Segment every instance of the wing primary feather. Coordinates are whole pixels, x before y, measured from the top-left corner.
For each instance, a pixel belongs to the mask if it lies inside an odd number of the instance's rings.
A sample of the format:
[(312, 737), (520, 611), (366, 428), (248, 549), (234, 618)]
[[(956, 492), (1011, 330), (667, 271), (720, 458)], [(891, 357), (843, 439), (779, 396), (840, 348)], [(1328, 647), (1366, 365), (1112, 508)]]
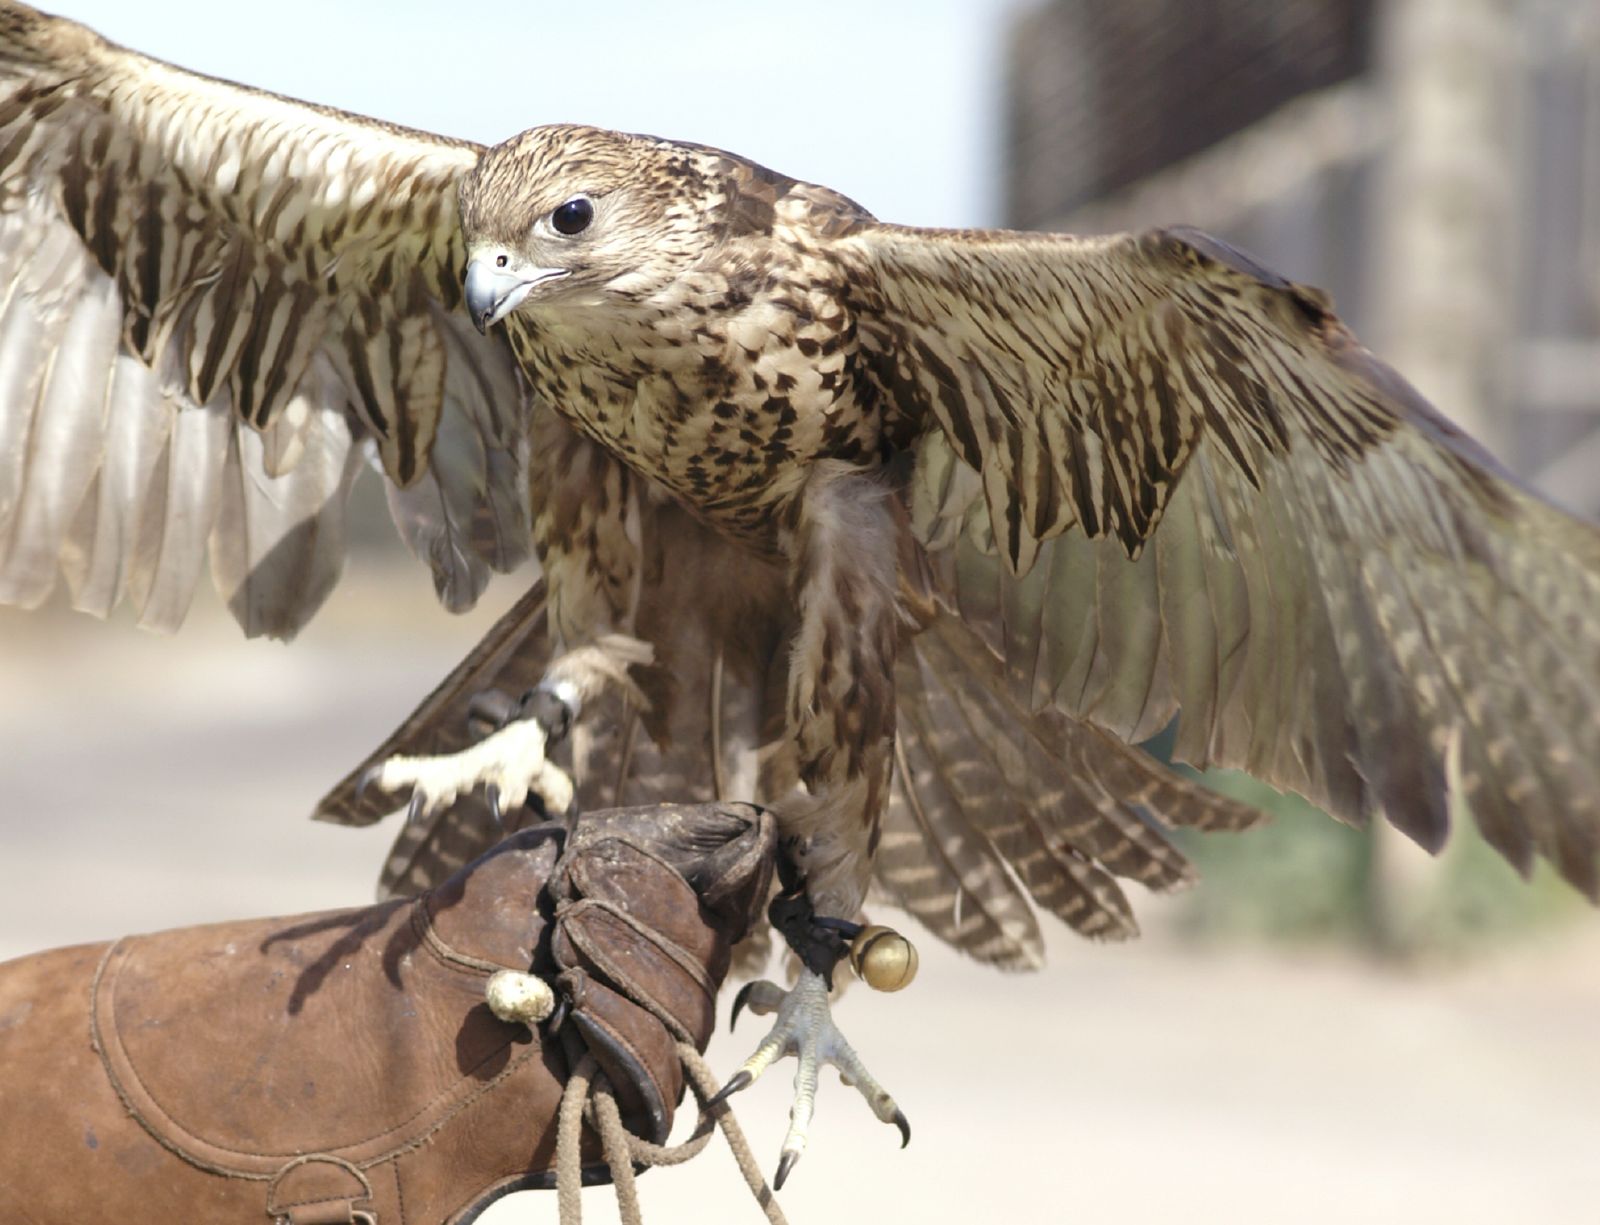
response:
[[(336, 571), (342, 520), (325, 494), (352, 474), (341, 439), (352, 405), (376, 439), (390, 479), (408, 486), (427, 470), (447, 387), (457, 400), (452, 472), (431, 502), (419, 498), (402, 517), (412, 541), (425, 540), (445, 600), (462, 608), (481, 588), (483, 563), (508, 569), (527, 556), (526, 437), (530, 403), (505, 345), (453, 345), (463, 252), (454, 191), (482, 149), (187, 73), (108, 43), (81, 25), (16, 8), (0, 9), (0, 258), (11, 272), (0, 320), (0, 541), (25, 518), (26, 546), (0, 545), (12, 558), (0, 577), (0, 599), (36, 603), (64, 571), (80, 606), (102, 613), (126, 595), (148, 626), (170, 628), (184, 615), (200, 572), (193, 560), (226, 506), (213, 554), (231, 568), (222, 581), (252, 632), (294, 633)], [(153, 373), (161, 405), (176, 416), (162, 448), (128, 405), (158, 402), (123, 378), (129, 359)], [(129, 430), (145, 438), (136, 463), (109, 476), (101, 470)], [(229, 445), (213, 414), (231, 415), (267, 440), (261, 448), (241, 434)], [(480, 430), (479, 459), (463, 465), (465, 431)], [(88, 345), (111, 324), (116, 343)], [(477, 561), (450, 556), (458, 538)], [(28, 397), (49, 374), (47, 401)], [(473, 498), (487, 509), (463, 514)]]
[[(1543, 504), (1355, 341), (1321, 293), (1277, 277), (1226, 245), (1184, 229), (1106, 238), (919, 230), (861, 222), (831, 247), (860, 291), (869, 367), (916, 436), (909, 480), (913, 527), (952, 603), (999, 664), (1002, 686), (1026, 719), (1054, 709), (1138, 739), (1180, 712), (1177, 751), (1187, 761), (1236, 767), (1304, 794), (1354, 824), (1379, 811), (1430, 849), (1442, 844), (1453, 808), (1471, 812), (1494, 845), (1520, 869), (1537, 853), (1585, 893), (1600, 887), (1600, 637), (1592, 611), (1600, 597), (1600, 532)], [(1001, 718), (963, 691), (967, 731), (993, 736)], [(1071, 515), (1048, 513), (1046, 472)]]

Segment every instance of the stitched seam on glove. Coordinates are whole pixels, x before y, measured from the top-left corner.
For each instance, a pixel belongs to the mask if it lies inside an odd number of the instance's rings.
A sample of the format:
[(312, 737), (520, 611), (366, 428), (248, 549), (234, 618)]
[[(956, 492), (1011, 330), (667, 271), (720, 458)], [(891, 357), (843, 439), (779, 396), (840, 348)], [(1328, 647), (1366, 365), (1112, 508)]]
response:
[[(234, 1148), (203, 1137), (174, 1115), (146, 1085), (113, 1026), (108, 1034), (103, 1022), (108, 1006), (113, 1023), (116, 1011), (105, 993), (114, 996), (116, 977), (127, 957), (128, 937), (113, 943), (101, 960), (91, 985), (92, 1040), (105, 1075), (127, 1111), (156, 1142), (196, 1168), (230, 1178), (258, 1181), (272, 1180), (284, 1161), (301, 1154), (294, 1151), (276, 1153)], [(531, 1044), (528, 1050), (512, 1058), (500, 1072), (473, 1091), (455, 1100), (448, 1110), (423, 1131), (395, 1142), (392, 1146), (351, 1163), (360, 1169), (368, 1169), (419, 1147), (458, 1114), (489, 1093), (541, 1053), (538, 1044)], [(329, 1157), (351, 1152), (404, 1130), (451, 1098), (460, 1085), (469, 1082), (473, 1069), (467, 1069), (453, 1089), (441, 1093), (407, 1117), (377, 1133), (351, 1141), (325, 1145), (323, 1150)], [(225, 1158), (254, 1164), (254, 1168), (221, 1164)], [(480, 1066), (507, 1049), (503, 1046), (486, 1055)], [(105, 979), (112, 960), (121, 952), (118, 966)], [(142, 1101), (135, 1101), (134, 1088)]]
[(705, 991), (714, 994), (711, 978), (702, 961), (676, 942), (611, 902), (594, 898), (584, 898), (564, 905), (558, 912), (558, 920), (572, 927), (575, 919), (586, 910), (596, 909), (615, 918), (635, 931), (646, 944), (663, 952)]
[[(699, 1045), (682, 1021), (668, 1010), (663, 1003), (642, 989), (636, 979), (602, 951), (607, 942), (594, 940), (578, 922), (564, 921), (564, 933), (576, 948), (604, 975), (610, 986), (663, 1023), (678, 1039)], [(648, 934), (648, 944), (664, 952), (675, 964), (684, 969), (709, 998), (714, 998), (715, 993), (703, 968), (691, 961), (681, 948), (611, 904), (590, 899), (583, 899), (569, 907), (573, 911), (595, 909), (617, 918), (642, 936)]]
[(528, 965), (507, 965), (461, 952), (453, 947), (438, 934), (426, 905), (419, 901), (412, 911), (411, 926), (421, 945), (441, 964), (450, 969), (464, 970), (485, 978), (503, 969), (527, 971)]

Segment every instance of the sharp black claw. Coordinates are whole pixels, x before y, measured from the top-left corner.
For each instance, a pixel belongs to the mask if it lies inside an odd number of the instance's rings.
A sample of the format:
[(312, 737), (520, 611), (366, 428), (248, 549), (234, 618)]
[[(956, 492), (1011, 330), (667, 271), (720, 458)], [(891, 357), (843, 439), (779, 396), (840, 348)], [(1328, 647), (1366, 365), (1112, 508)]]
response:
[(422, 818), (426, 803), (426, 796), (421, 790), (414, 790), (408, 806), (407, 817), (408, 823), (415, 823)]
[(777, 1191), (782, 1189), (786, 1180), (799, 1160), (799, 1154), (792, 1151), (785, 1151), (780, 1158), (780, 1160), (773, 1184), (773, 1189)]
[(754, 1078), (749, 1071), (741, 1069), (729, 1081), (723, 1088), (707, 1101), (707, 1109), (713, 1108), (723, 1102), (733, 1094), (747, 1087), (752, 1083)]
[(730, 1019), (730, 1033), (735, 1029), (739, 1015), (748, 1002), (748, 998), (756, 984), (752, 981), (741, 987), (734, 998)]
[(908, 1145), (911, 1135), (910, 1125), (904, 1113), (897, 1108), (894, 1117), (893, 1121), (899, 1130), (902, 1138), (902, 1150)]
[(503, 827), (505, 822), (500, 800), (500, 792), (498, 786), (494, 784), (489, 784), (486, 789), (486, 800), (490, 814), (496, 826)]
[(574, 708), (557, 693), (556, 689), (543, 682), (524, 695), (520, 707), (521, 717), (535, 720), (546, 733), (548, 748), (560, 743), (568, 734), (576, 715)]

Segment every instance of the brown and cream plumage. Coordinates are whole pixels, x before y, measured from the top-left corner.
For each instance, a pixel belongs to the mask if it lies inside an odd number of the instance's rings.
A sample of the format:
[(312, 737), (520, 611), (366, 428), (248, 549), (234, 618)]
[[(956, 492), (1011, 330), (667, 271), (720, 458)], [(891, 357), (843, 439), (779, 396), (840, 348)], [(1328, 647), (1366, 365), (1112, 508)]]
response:
[[(585, 729), (578, 766), (591, 796), (756, 795), (776, 804), (824, 912), (853, 913), (876, 861), (883, 885), (943, 936), (1002, 965), (1036, 963), (1040, 941), (1029, 899), (1093, 935), (1133, 930), (1116, 876), (1170, 888), (1188, 869), (1149, 821), (1238, 828), (1253, 816), (1126, 749), (1177, 717), (1181, 759), (1244, 768), (1358, 823), (1382, 814), (1432, 849), (1463, 812), (1524, 872), (1541, 856), (1590, 897), (1600, 896), (1600, 534), (1524, 489), (1357, 343), (1318, 292), (1283, 280), (1217, 240), (1182, 229), (1106, 238), (907, 229), (878, 223), (852, 201), (713, 149), (580, 127), (537, 128), (487, 150), (200, 78), (115, 47), (78, 26), (0, 5), (0, 599), (36, 604), (63, 573), (79, 606), (101, 612), (128, 598), (151, 625), (177, 624), (205, 556), (247, 632), (292, 635), (337, 578), (344, 497), (366, 454), (382, 463), (396, 520), (452, 607), (471, 602), (488, 572), (537, 553), (546, 586), (389, 746), (437, 748), (466, 684), (539, 672), (545, 649), (623, 630), (652, 642), (660, 665), (642, 681), (651, 703)], [(427, 841), (414, 830), (392, 885), (426, 879)], [(373, 812), (346, 787), (323, 810), (356, 821)]]

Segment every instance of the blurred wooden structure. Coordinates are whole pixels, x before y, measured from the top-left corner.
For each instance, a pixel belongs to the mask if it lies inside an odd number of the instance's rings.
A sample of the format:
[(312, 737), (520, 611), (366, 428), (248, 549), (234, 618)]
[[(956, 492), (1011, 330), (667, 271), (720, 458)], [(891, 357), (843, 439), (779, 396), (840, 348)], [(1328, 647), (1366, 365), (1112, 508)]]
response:
[(1120, 0), (1054, 0), (1019, 20), (1011, 48), (1008, 155), (1009, 222), (1018, 226), (1096, 231), (1184, 221), (1217, 232), (1288, 275), (1332, 290), (1345, 318), (1434, 401), (1553, 497), (1581, 513), (1600, 515), (1600, 8), (1590, 0)]

